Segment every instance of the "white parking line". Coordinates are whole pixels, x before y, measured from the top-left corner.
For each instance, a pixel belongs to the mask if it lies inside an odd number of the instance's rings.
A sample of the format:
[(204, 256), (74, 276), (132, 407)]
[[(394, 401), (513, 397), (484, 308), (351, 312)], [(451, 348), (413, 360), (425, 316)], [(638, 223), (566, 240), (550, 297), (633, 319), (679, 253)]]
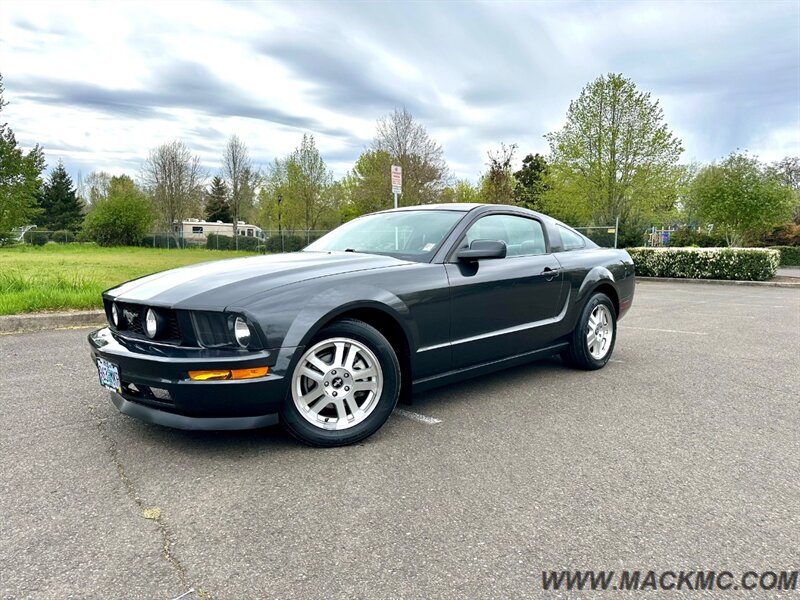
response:
[(393, 412), (397, 415), (422, 423), (431, 425), (441, 423), (442, 420), (431, 417), (419, 414), (414, 412), (399, 408), (395, 408)]
[(660, 332), (673, 333), (695, 335), (699, 335), (703, 336), (708, 334), (704, 332), (697, 332), (677, 330), (652, 328), (629, 326), (624, 326), (619, 329), (627, 329)]

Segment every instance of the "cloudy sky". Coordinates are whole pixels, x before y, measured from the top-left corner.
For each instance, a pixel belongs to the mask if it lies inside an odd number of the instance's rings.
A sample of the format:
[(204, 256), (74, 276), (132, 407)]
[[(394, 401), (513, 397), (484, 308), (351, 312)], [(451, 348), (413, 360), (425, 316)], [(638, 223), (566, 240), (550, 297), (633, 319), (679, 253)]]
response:
[(589, 81), (606, 72), (621, 72), (662, 103), (667, 122), (684, 143), (683, 161), (712, 161), (739, 147), (770, 161), (800, 153), (800, 2), (793, 0), (741, 2), (368, 2), (216, 3), (167, 1), (77, 3), (4, 0), (0, 18), (0, 67), (10, 104), (2, 113), (22, 145), (42, 144), (50, 167), (61, 158), (73, 175), (99, 170), (136, 175), (150, 147), (182, 137), (213, 174), (227, 136), (236, 133), (247, 143), (256, 164), (263, 166), (297, 146), (304, 132), (313, 133), (326, 161), (338, 176), (344, 174), (373, 137), (377, 118), (405, 105), (441, 144), (454, 175), (475, 181), (484, 167), (486, 151), (502, 142), (519, 144), (520, 154), (548, 150), (542, 135), (561, 127), (569, 103)]

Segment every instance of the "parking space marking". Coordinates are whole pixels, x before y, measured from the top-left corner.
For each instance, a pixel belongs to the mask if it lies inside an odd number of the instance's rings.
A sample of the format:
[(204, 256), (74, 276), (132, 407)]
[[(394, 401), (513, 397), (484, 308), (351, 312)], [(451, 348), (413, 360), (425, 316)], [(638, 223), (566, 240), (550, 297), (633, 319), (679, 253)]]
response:
[(442, 420), (431, 417), (419, 414), (414, 412), (399, 408), (395, 408), (393, 412), (394, 414), (422, 423), (431, 425), (441, 423)]
[(624, 326), (619, 329), (631, 329), (648, 331), (661, 332), (683, 334), (695, 335), (699, 335), (704, 336), (709, 334), (702, 332), (697, 332), (678, 330), (666, 329), (652, 328), (629, 326)]

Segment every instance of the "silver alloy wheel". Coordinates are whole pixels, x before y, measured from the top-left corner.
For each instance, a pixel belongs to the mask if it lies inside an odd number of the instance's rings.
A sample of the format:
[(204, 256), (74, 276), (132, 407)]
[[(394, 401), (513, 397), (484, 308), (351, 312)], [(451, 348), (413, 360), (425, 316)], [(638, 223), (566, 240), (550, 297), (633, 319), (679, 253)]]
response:
[(350, 338), (336, 337), (317, 343), (304, 353), (294, 371), (292, 382), (292, 394), (295, 406), (306, 421), (317, 427), (327, 430), (341, 430), (353, 427), (364, 421), (375, 409), (383, 389), (383, 373), (377, 357), (365, 344)]
[(588, 321), (586, 338), (587, 348), (591, 356), (598, 361), (604, 358), (610, 349), (614, 334), (612, 317), (607, 306), (603, 304), (598, 304), (591, 313)]

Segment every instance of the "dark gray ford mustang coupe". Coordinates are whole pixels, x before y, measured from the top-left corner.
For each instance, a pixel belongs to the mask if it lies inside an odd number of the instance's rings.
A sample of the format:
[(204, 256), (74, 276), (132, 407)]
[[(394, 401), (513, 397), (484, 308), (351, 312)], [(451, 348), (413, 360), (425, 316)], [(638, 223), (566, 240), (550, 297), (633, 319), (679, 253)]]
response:
[(400, 398), (442, 384), (554, 354), (583, 369), (603, 368), (613, 352), (617, 322), (630, 308), (634, 292), (634, 268), (630, 256), (623, 250), (602, 249), (574, 230), (542, 214), (507, 205), (449, 204), (396, 209), (364, 216), (343, 225), (297, 253), (233, 259), (175, 269), (125, 283), (102, 294), (109, 326), (89, 334), (89, 340), (102, 385), (111, 389), (111, 399), (121, 412), (155, 424), (187, 429), (236, 429), (260, 427), (280, 422), (301, 441), (320, 446), (337, 446), (358, 442), (381, 428)]

